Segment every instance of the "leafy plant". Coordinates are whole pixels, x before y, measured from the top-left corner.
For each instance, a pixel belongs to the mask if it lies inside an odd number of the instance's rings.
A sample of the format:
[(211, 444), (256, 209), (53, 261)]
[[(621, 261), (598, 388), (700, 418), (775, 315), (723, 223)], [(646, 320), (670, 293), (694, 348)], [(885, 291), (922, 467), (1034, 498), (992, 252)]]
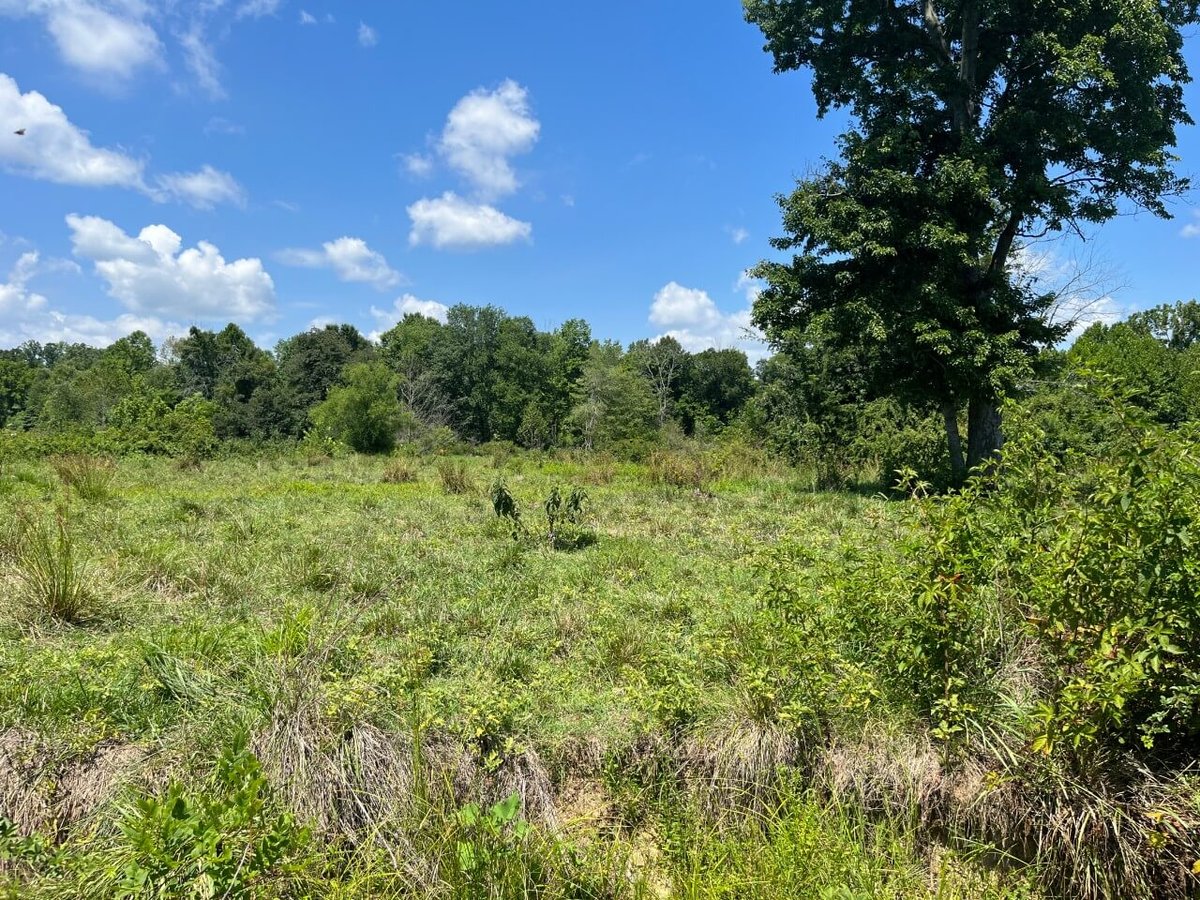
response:
[(510, 492), (502, 479), (498, 478), (492, 484), (490, 495), (494, 511), (497, 517), (508, 521), (511, 526), (511, 531), (514, 541), (525, 531), (521, 520), (519, 504)]
[(589, 536), (583, 533), (584, 509), (589, 497), (584, 490), (577, 487), (573, 488), (564, 500), (559, 489), (555, 486), (545, 501), (543, 506), (547, 522), (547, 540), (551, 547), (557, 549), (573, 549), (581, 545)]
[(118, 895), (126, 897), (152, 896), (245, 897), (260, 896), (267, 881), (283, 874), (283, 864), (303, 846), (309, 836), (307, 830), (297, 825), (291, 814), (272, 812), (269, 789), (257, 759), (241, 743), (221, 755), (212, 791), (193, 792), (174, 781), (162, 796), (141, 798), (117, 823), (130, 851), (130, 858), (118, 880)]
[(509, 880), (508, 868), (520, 865), (518, 847), (529, 834), (529, 825), (520, 818), (520, 796), (514, 793), (484, 811), (477, 804), (470, 804), (459, 810), (457, 817), (458, 837), (455, 845), (459, 874), (469, 886), (485, 894), (490, 886), (505, 883)]

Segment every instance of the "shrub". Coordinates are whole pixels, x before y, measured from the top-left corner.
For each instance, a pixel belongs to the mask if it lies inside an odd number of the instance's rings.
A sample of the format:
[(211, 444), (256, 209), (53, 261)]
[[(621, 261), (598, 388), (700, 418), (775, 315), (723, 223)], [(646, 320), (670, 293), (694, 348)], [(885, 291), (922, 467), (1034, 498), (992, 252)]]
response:
[(655, 451), (649, 458), (647, 462), (650, 481), (654, 484), (682, 488), (689, 488), (702, 493), (714, 475), (713, 468), (703, 454), (695, 452), (663, 451)]
[(344, 384), (331, 388), (327, 398), (313, 409), (310, 416), (320, 434), (345, 443), (354, 450), (365, 453), (389, 452), (395, 447), (396, 435), (407, 417), (398, 398), (398, 379), (382, 362), (352, 364), (343, 373)]
[(178, 783), (171, 783), (163, 796), (142, 798), (118, 821), (131, 858), (119, 877), (118, 896), (142, 896), (250, 897), (262, 895), (271, 879), (280, 877), (284, 863), (303, 846), (309, 835), (289, 813), (271, 813), (269, 789), (257, 759), (242, 746), (222, 754), (213, 791), (191, 792)]
[(110, 458), (81, 454), (71, 454), (53, 457), (51, 464), (63, 485), (72, 489), (81, 499), (92, 502), (107, 499), (110, 495), (110, 488), (116, 473), (116, 466)]

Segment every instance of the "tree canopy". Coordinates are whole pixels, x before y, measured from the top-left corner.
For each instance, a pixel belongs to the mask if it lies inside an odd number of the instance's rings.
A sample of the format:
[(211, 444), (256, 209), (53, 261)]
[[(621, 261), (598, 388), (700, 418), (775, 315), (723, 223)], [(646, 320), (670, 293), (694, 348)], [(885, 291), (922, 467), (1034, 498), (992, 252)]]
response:
[[(755, 322), (778, 345), (817, 322), (833, 344), (854, 348), (871, 361), (869, 376), (897, 396), (940, 406), (956, 471), (986, 459), (1001, 443), (997, 400), (1027, 379), (1038, 350), (1063, 338), (1068, 324), (1049, 322), (1054, 298), (1015, 265), (1014, 254), (1026, 241), (1113, 218), (1123, 202), (1165, 217), (1164, 199), (1186, 188), (1173, 169), (1176, 127), (1189, 122), (1181, 88), (1190, 79), (1182, 52), (1182, 28), (1200, 20), (1195, 0), (996, 0), (886, 0), (745, 0), (746, 17), (764, 32), (777, 71), (809, 69), (820, 115), (839, 108), (850, 114), (850, 126), (840, 139), (840, 152), (781, 199), (785, 234), (772, 244), (794, 255), (790, 262), (763, 262), (755, 272), (769, 284), (755, 305)], [(968, 453), (962, 454), (958, 423), (961, 409), (968, 409)]]

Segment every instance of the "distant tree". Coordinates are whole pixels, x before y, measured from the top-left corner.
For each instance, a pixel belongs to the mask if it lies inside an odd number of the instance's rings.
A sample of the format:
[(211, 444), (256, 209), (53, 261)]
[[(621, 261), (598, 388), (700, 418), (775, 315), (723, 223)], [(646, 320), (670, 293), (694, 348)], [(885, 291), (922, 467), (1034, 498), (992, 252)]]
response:
[(309, 409), (325, 399), (329, 391), (339, 380), (345, 368), (352, 363), (370, 361), (375, 355), (375, 347), (351, 325), (330, 325), (303, 332), (280, 343), (276, 350), (278, 377), (272, 385), (273, 397), (263, 399), (258, 406), (272, 411), (279, 429), (284, 433), (297, 436), (303, 432), (309, 420)]
[(1136, 329), (1145, 331), (1174, 351), (1185, 351), (1200, 343), (1200, 303), (1194, 300), (1172, 304), (1161, 305), (1151, 309), (1135, 313), (1127, 320), (1128, 325)]
[(398, 379), (383, 362), (376, 360), (371, 362), (350, 364), (345, 370), (341, 384), (331, 387), (325, 400), (312, 409), (311, 418), (319, 433), (343, 442), (355, 450), (364, 453), (383, 453), (394, 448), (398, 431), (403, 423), (404, 413), (397, 395)]
[[(843, 346), (863, 348), (879, 390), (940, 406), (956, 473), (989, 457), (1002, 442), (998, 397), (1024, 383), (1040, 348), (1055, 343), (1066, 331), (1046, 322), (1054, 298), (1016, 270), (1012, 255), (1024, 240), (1110, 220), (1122, 200), (1165, 217), (1164, 196), (1179, 194), (1187, 184), (1172, 171), (1176, 126), (1189, 122), (1182, 89), (1189, 79), (1183, 52), (1183, 30), (1200, 20), (1200, 7), (1192, 0), (1116, 4), (1107, 0), (892, 0), (744, 0), (747, 19), (762, 29), (777, 72), (809, 68), (820, 115), (836, 108), (849, 111), (851, 128), (841, 137), (839, 158), (803, 180), (782, 202), (785, 236), (772, 243), (795, 254), (790, 263), (764, 262), (754, 272), (769, 285), (754, 306), (754, 320), (776, 344), (816, 321)], [(958, 414), (967, 408), (967, 453), (962, 452)]]
[(548, 420), (549, 438), (552, 443), (557, 443), (562, 430), (578, 397), (592, 342), (591, 329), (587, 322), (581, 319), (570, 319), (565, 322), (550, 336), (547, 366), (547, 383), (544, 390), (546, 416)]
[(624, 356), (618, 344), (606, 342), (593, 345), (584, 368), (578, 401), (569, 418), (569, 424), (581, 446), (587, 449), (601, 449), (627, 442), (649, 441), (656, 433), (658, 404), (645, 379)]
[(679, 382), (682, 376), (688, 355), (678, 340), (670, 336), (664, 336), (653, 342), (644, 340), (635, 342), (629, 349), (629, 356), (645, 379), (656, 401), (657, 407), (657, 420), (660, 427), (666, 422), (670, 415), (672, 405), (678, 394)]
[(0, 359), (0, 427), (2, 427), (19, 414), (25, 412), (30, 388), (35, 378), (37, 370), (23, 359), (9, 357)]
[(439, 385), (438, 374), (435, 368), (435, 348), (442, 335), (443, 325), (436, 320), (419, 314), (409, 313), (396, 325), (381, 336), (380, 357), (399, 378), (399, 397), (405, 408), (420, 425), (427, 427), (445, 425), (450, 419), (450, 403)]
[(1148, 410), (1160, 424), (1177, 424), (1189, 417), (1184, 387), (1183, 354), (1156, 337), (1139, 320), (1108, 325), (1097, 323), (1088, 328), (1076, 341), (1067, 353), (1067, 361), (1072, 370), (1091, 370), (1119, 378), (1123, 389), (1131, 393), (1133, 401)]
[(687, 358), (680, 380), (677, 414), (686, 433), (691, 434), (706, 428), (721, 427), (729, 424), (754, 394), (755, 382), (745, 352), (734, 349), (706, 349)]

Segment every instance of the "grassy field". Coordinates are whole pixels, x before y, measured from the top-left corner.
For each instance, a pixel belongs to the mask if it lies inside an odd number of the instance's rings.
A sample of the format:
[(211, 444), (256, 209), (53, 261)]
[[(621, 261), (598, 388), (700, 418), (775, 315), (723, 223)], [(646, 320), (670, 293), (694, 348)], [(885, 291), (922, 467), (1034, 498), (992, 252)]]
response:
[[(0, 475), (3, 640), (0, 644), (0, 852), (12, 896), (563, 897), (1037, 897), (1047, 882), (985, 841), (956, 837), (932, 792), (964, 793), (964, 809), (996, 787), (986, 766), (950, 782), (944, 756), (869, 670), (836, 655), (838, 712), (815, 715), (807, 698), (827, 691), (794, 656), (825, 651), (820, 634), (777, 614), (779, 595), (806, 591), (803, 577), (859, 547), (903, 549), (911, 531), (903, 504), (866, 492), (820, 493), (791, 471), (736, 453), (694, 464), (667, 456), (640, 466), (603, 459), (500, 454), (495, 457), (283, 457), (184, 463), (133, 457), (109, 467), (10, 461)], [(547, 523), (545, 500), (585, 491), (581, 515)], [(517, 503), (520, 525), (493, 510), (497, 477)], [(883, 634), (893, 625), (882, 610), (875, 627)]]

